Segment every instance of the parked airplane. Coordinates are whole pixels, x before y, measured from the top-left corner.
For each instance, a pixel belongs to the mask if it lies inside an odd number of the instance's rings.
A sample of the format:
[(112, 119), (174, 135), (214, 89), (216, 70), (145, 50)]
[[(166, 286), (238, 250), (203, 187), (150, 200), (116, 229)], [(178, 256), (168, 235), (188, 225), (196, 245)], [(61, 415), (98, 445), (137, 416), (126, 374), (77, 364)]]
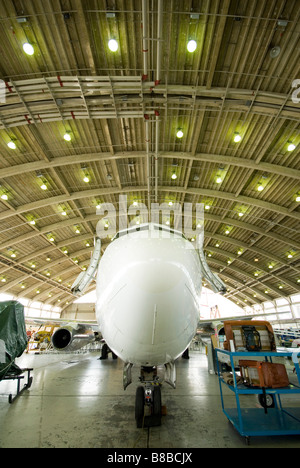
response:
[[(132, 380), (131, 371), (133, 366), (139, 366), (141, 385), (137, 387), (135, 405), (135, 415), (138, 428), (145, 424), (144, 415), (145, 404), (152, 416), (147, 423), (153, 425), (160, 425), (161, 413), (161, 404), (160, 379), (157, 372), (158, 365), (165, 370), (164, 380), (174, 388), (176, 384), (175, 360), (186, 351), (197, 331), (197, 326), (206, 327), (213, 333), (213, 325), (225, 320), (242, 319), (249, 319), (249, 316), (229, 317), (213, 320), (200, 320), (200, 307), (202, 276), (208, 281), (215, 292), (226, 293), (226, 287), (216, 274), (212, 273), (206, 262), (203, 251), (203, 231), (195, 243), (189, 242), (181, 232), (152, 222), (139, 226), (119, 231), (112, 240), (100, 261), (101, 251), (101, 238), (96, 239), (95, 246), (88, 269), (80, 274), (72, 286), (72, 291), (77, 295), (81, 295), (97, 273), (96, 300), (96, 312), (97, 324), (72, 322), (58, 329), (52, 336), (52, 344), (57, 350), (74, 351), (93, 341), (101, 339), (99, 329), (105, 341), (103, 358), (109, 348), (114, 357), (118, 356), (124, 362), (123, 385), (125, 390)], [(257, 314), (261, 317), (269, 314)]]
[[(124, 389), (132, 382), (131, 371), (133, 365), (141, 367), (140, 381), (143, 385), (137, 387), (135, 413), (138, 428), (143, 425), (144, 405), (151, 406), (152, 424), (160, 424), (161, 404), (161, 395), (157, 367), (163, 365), (165, 370), (164, 380), (175, 388), (176, 376), (175, 361), (188, 347), (195, 335), (200, 314), (200, 303), (202, 276), (210, 283), (215, 292), (226, 293), (226, 286), (208, 267), (202, 250), (203, 236), (198, 236), (195, 247), (181, 232), (153, 223), (148, 223), (140, 226), (118, 231), (100, 261), (101, 240), (97, 237), (94, 251), (88, 269), (80, 274), (71, 289), (76, 294), (82, 294), (97, 272), (96, 307), (96, 316), (102, 335), (111, 351), (124, 361), (123, 385)], [(77, 329), (70, 327), (58, 329), (52, 337), (53, 346), (60, 349), (76, 349), (92, 339), (94, 333), (83, 325), (79, 325)]]

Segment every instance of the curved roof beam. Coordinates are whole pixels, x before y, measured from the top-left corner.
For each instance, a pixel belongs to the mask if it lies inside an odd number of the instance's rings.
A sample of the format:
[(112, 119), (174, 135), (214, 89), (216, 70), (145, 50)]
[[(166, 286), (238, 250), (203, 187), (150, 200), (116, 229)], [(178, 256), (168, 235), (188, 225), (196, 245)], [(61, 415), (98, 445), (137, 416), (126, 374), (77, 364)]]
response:
[[(6, 219), (13, 216), (48, 206), (86, 198), (115, 194), (116, 195), (139, 191), (147, 191), (147, 186), (132, 186), (128, 187), (124, 187), (121, 189), (114, 187), (98, 189), (93, 189), (74, 192), (71, 195), (65, 194), (46, 198), (20, 206), (15, 209), (6, 210), (0, 213), (0, 220)], [(162, 192), (173, 192), (218, 198), (230, 201), (243, 203), (287, 216), (300, 220), (300, 212), (292, 211), (285, 207), (279, 205), (254, 198), (241, 195), (240, 194), (238, 200), (234, 193), (217, 191), (218, 190), (191, 188), (187, 188), (176, 186), (159, 186), (158, 190)]]
[[(288, 238), (287, 236), (281, 236), (275, 233), (268, 231), (267, 232), (260, 228), (244, 221), (236, 220), (227, 217), (223, 218), (220, 216), (205, 213), (205, 218), (209, 220), (215, 221), (221, 224), (231, 224), (229, 225), (240, 227), (246, 230), (260, 234), (286, 244), (289, 246), (293, 245), (300, 250), (300, 243)], [(35, 230), (12, 239), (1, 244), (1, 250), (11, 247), (21, 242), (49, 232), (55, 231), (55, 229), (66, 227), (82, 223), (83, 219), (82, 216), (70, 219), (64, 220), (44, 227), (39, 230)], [(83, 217), (85, 222), (99, 220), (99, 215), (94, 214)]]
[[(4, 128), (30, 124), (24, 115), (24, 109), (30, 113), (30, 123), (56, 121), (76, 119), (129, 117), (144, 118), (144, 112), (141, 105), (145, 108), (151, 106), (148, 112), (153, 113), (153, 102), (158, 105), (167, 103), (179, 109), (182, 107), (182, 96), (185, 104), (190, 104), (193, 109), (217, 109), (221, 108), (237, 110), (254, 113), (274, 117), (280, 115), (291, 120), (299, 120), (297, 104), (293, 103), (289, 94), (259, 91), (253, 100), (253, 90), (228, 88), (208, 88), (204, 86), (176, 85), (169, 84), (166, 86), (162, 84), (155, 86), (154, 82), (142, 81), (140, 76), (110, 76), (94, 77), (60, 76), (60, 82), (64, 84), (61, 90), (58, 84), (57, 76), (9, 82), (10, 90), (0, 124), (0, 128)], [(128, 108), (118, 107), (119, 97), (126, 93)], [(63, 106), (57, 107), (57, 99), (63, 100)]]
[[(246, 277), (252, 281), (253, 281), (253, 277), (250, 274), (243, 270), (233, 265), (229, 265), (219, 260), (215, 259), (211, 260), (216, 264), (223, 268), (226, 268), (227, 270), (231, 270), (237, 273), (242, 276)], [(264, 287), (266, 287), (271, 291), (272, 291), (277, 295), (282, 295), (282, 291), (281, 293), (280, 290), (275, 289), (275, 287), (271, 285), (266, 282), (267, 278), (264, 282), (263, 279), (265, 278), (260, 278), (260, 280), (256, 280), (258, 284), (259, 283), (262, 283)], [(254, 291), (258, 293), (261, 295), (263, 295), (261, 291), (258, 290)], [(266, 300), (270, 300), (270, 296), (265, 295)], [(253, 287), (248, 286), (244, 284), (243, 286), (246, 287), (253, 289)], [(218, 274), (222, 276), (222, 272), (219, 271)], [(232, 280), (235, 280), (234, 276)]]
[[(36, 258), (56, 248), (60, 248), (66, 245), (87, 239), (91, 237), (88, 233), (82, 236), (74, 236), (70, 239), (66, 239), (62, 242), (56, 245), (50, 245), (49, 248), (45, 248), (35, 252), (30, 258), (25, 257), (17, 262), (11, 261), (11, 265), (0, 270), (0, 274), (6, 272), (10, 269), (20, 269), (25, 261), (29, 261), (32, 257)], [(80, 256), (87, 253), (88, 255), (92, 251), (93, 247), (89, 247), (73, 252), (68, 256), (64, 256), (56, 260), (51, 265), (59, 264), (63, 261), (70, 260), (73, 264), (73, 258)], [(207, 249), (225, 256), (227, 258), (229, 254), (233, 258), (238, 260), (255, 269), (259, 266), (241, 257), (214, 247), (207, 247)], [(76, 277), (77, 273), (74, 272), (74, 268), (80, 268), (80, 265), (74, 263), (73, 265), (62, 270), (61, 275), (71, 272), (71, 276), (64, 280), (69, 282)], [(12, 282), (8, 283), (0, 289), (0, 292), (3, 292), (16, 284), (25, 280), (27, 275)], [(215, 235), (216, 239), (222, 240), (237, 246), (241, 246), (239, 241), (219, 235)], [(242, 270), (238, 269), (232, 265), (230, 267), (226, 264), (214, 258), (209, 261), (219, 264), (219, 265), (242, 273)], [(50, 285), (58, 288), (63, 285), (56, 284), (55, 280), (51, 280), (48, 278), (41, 278), (40, 275), (37, 279)], [(294, 288), (297, 292), (300, 289), (297, 284), (280, 277), (279, 280)], [(37, 275), (50, 266), (46, 264), (37, 269), (34, 273), (30, 271), (31, 276)], [(259, 253), (266, 256), (267, 258), (272, 259), (272, 256), (268, 253), (259, 248)], [(288, 262), (276, 257), (276, 260), (283, 265), (289, 267)], [(243, 271), (243, 274), (253, 281), (257, 281), (250, 274)], [(256, 249), (244, 243), (243, 246), (251, 250), (256, 251)], [(269, 276), (270, 272), (262, 267), (258, 268)], [(108, 242), (102, 246), (105, 248), (110, 244)], [(274, 272), (271, 276), (278, 277)], [(210, 237), (211, 233), (207, 231), (207, 235)], [(86, 261), (81, 261), (82, 265), (84, 265)], [(299, 270), (291, 265), (297, 272)], [(261, 282), (264, 283), (263, 278), (261, 278)]]
[[(92, 162), (111, 160), (117, 160), (127, 158), (145, 158), (144, 152), (131, 151), (126, 152), (117, 152), (113, 154), (108, 152), (102, 153), (92, 153), (78, 154), (70, 156), (58, 157), (49, 161), (36, 161), (7, 167), (0, 169), (0, 179), (35, 171), (63, 166), (83, 163), (87, 161)], [(194, 154), (188, 152), (180, 153), (160, 152), (160, 157), (163, 158), (173, 159), (175, 157), (178, 159), (191, 160), (207, 162), (221, 163), (270, 173), (271, 174), (282, 175), (300, 180), (300, 171), (296, 169), (290, 168), (276, 164), (262, 162), (256, 163), (255, 161), (244, 158), (220, 155), (221, 154), (199, 153)]]

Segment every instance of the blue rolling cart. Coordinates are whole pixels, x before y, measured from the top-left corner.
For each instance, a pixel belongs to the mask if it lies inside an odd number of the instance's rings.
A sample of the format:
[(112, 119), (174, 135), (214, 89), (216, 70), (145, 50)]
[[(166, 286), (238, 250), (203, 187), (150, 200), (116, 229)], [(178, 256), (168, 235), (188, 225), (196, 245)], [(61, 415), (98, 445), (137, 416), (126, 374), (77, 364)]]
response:
[[(223, 412), (239, 433), (246, 438), (246, 444), (249, 444), (250, 436), (260, 436), (291, 435), (300, 434), (300, 371), (298, 358), (300, 354), (298, 349), (294, 353), (288, 352), (230, 352), (222, 349), (216, 348), (216, 359), (218, 372), (220, 391)], [(236, 376), (234, 370), (234, 358), (238, 356), (244, 359), (256, 357), (259, 360), (264, 360), (272, 362), (272, 358), (279, 357), (290, 357), (294, 364), (299, 386), (291, 384), (287, 387), (279, 388), (267, 388), (263, 389), (259, 387), (251, 388), (242, 384), (237, 384)], [(274, 407), (268, 408), (241, 408), (239, 397), (242, 395), (247, 395), (256, 394), (261, 395), (265, 392), (266, 396), (271, 395), (274, 401)], [(223, 380), (218, 359), (218, 353), (223, 353), (229, 356), (233, 377), (233, 385), (229, 385)], [(295, 407), (283, 408), (280, 396), (284, 394), (299, 394), (299, 407)], [(236, 408), (225, 408), (222, 388), (223, 384), (235, 394), (236, 404)]]

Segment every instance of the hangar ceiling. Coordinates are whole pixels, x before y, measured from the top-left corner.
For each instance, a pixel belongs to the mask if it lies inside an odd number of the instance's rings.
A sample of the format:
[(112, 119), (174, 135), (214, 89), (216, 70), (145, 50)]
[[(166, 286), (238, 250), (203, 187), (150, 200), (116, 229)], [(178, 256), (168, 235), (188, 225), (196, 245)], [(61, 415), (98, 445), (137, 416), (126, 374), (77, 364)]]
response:
[[(0, 0), (0, 7), (0, 242), (0, 291), (64, 307), (75, 299), (69, 288), (83, 268), (89, 264), (97, 222), (102, 218), (96, 208), (98, 204), (111, 203), (118, 209), (119, 194), (127, 194), (129, 206), (135, 201), (148, 207), (150, 203), (203, 203), (205, 207), (205, 250), (210, 267), (227, 283), (229, 299), (250, 305), (297, 293), (300, 289), (300, 182), (300, 46), (300, 0), (294, 0), (188, 0)], [(24, 42), (33, 45), (34, 55), (27, 55), (23, 49)], [(113, 53), (108, 46), (110, 38), (118, 41), (118, 49)], [(189, 52), (186, 45), (192, 38), (197, 44), (196, 51)], [(179, 128), (184, 135), (180, 138), (176, 135)], [(111, 241), (107, 237), (102, 249)]]

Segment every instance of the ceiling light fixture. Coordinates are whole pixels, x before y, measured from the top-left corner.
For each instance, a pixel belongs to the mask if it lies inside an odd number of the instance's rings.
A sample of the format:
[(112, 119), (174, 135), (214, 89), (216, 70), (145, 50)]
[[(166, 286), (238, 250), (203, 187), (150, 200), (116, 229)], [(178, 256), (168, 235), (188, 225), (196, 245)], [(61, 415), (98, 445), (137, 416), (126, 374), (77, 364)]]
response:
[(290, 143), (287, 149), (289, 152), (293, 151), (296, 147), (293, 143), (289, 142)]
[(109, 48), (112, 52), (116, 52), (118, 49), (118, 42), (114, 39), (110, 39), (108, 42), (108, 46)]
[(7, 143), (7, 146), (11, 149), (16, 149), (16, 145), (11, 139), (11, 141)]
[(219, 175), (216, 179), (216, 183), (219, 184), (222, 182), (222, 179)]
[(296, 198), (296, 202), (300, 202), (300, 195), (297, 195)]
[(69, 131), (67, 131), (64, 135), (64, 137), (63, 137), (65, 141), (71, 141), (71, 136)]
[(264, 190), (264, 189), (263, 185), (259, 184), (257, 188), (258, 191), (260, 192)]
[(190, 40), (187, 45), (187, 50), (191, 53), (195, 51), (197, 47), (197, 42), (194, 40)]
[(31, 56), (32, 55), (34, 54), (34, 47), (29, 43), (24, 43), (23, 45), (23, 49), (26, 54)]
[(275, 58), (280, 54), (281, 48), (278, 46), (274, 46), (270, 51), (270, 56), (271, 58)]
[(241, 137), (239, 133), (235, 132), (234, 141), (235, 143), (236, 141), (236, 143), (241, 141), (242, 138)]
[(177, 179), (177, 176), (175, 172), (174, 172), (171, 177), (174, 181), (175, 180)]
[(179, 128), (177, 131), (176, 136), (178, 138), (182, 138), (184, 134), (183, 133), (182, 129)]

